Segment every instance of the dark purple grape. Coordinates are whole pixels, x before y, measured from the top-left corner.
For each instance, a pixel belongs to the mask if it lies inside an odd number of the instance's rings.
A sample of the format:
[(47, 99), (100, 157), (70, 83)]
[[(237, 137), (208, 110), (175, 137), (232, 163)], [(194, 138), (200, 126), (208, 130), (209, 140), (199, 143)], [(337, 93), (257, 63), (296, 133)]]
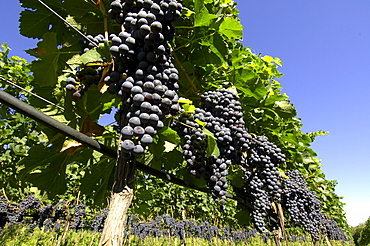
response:
[(135, 126), (133, 130), (134, 136), (139, 136), (139, 137), (143, 135), (145, 132), (144, 128), (141, 126)]
[(141, 137), (140, 142), (143, 143), (141, 144), (145, 146), (151, 144), (153, 142), (153, 138), (148, 134), (145, 134)]
[(122, 42), (121, 38), (117, 36), (116, 36), (111, 39), (113, 40), (111, 40), (113, 45), (120, 46)]
[(146, 112), (147, 113), (151, 111), (151, 107), (152, 107), (151, 103), (147, 102), (143, 101), (145, 102), (142, 102), (140, 106), (140, 110), (143, 112)]
[(121, 87), (123, 91), (128, 92), (130, 92), (133, 87), (133, 84), (131, 82), (127, 81), (125, 81), (122, 85)]
[(168, 108), (172, 105), (172, 101), (168, 98), (163, 98), (161, 102), (161, 106), (164, 108)]
[(147, 123), (149, 121), (150, 115), (147, 113), (141, 113), (139, 116), (140, 119), (142, 123)]
[(153, 82), (149, 81), (148, 81), (144, 83), (143, 86), (144, 91), (151, 92), (153, 92), (155, 87)]
[(132, 151), (134, 155), (140, 155), (144, 153), (144, 149), (142, 145), (135, 145), (135, 146)]
[(66, 88), (67, 91), (74, 93), (76, 90), (75, 86), (72, 84), (67, 84), (65, 88)]
[(145, 127), (145, 133), (146, 133), (152, 136), (156, 134), (157, 132), (152, 126), (149, 126)]
[(151, 31), (155, 34), (157, 34), (161, 32), (162, 30), (162, 24), (158, 21), (154, 21), (150, 26)]
[(164, 127), (164, 123), (160, 120), (156, 123), (158, 124), (154, 127), (158, 130), (159, 130), (163, 128)]
[(77, 99), (81, 98), (82, 95), (81, 92), (75, 92), (72, 94), (73, 98)]
[(153, 125), (157, 125), (157, 124), (159, 120), (159, 116), (156, 114), (150, 114), (149, 122)]
[(133, 129), (132, 127), (127, 125), (128, 126), (124, 126), (121, 130), (122, 137), (125, 139), (126, 138), (131, 138), (133, 135)]
[(143, 103), (141, 102), (144, 102), (144, 96), (141, 94), (135, 94), (133, 98), (133, 101), (134, 105), (139, 106)]
[[(142, 88), (139, 86), (136, 85), (131, 88), (131, 92), (133, 95), (140, 94), (143, 92)], [(142, 102), (141, 100), (140, 104)]]
[(156, 52), (148, 52), (146, 56), (147, 61), (151, 63), (155, 63), (157, 60), (157, 54), (154, 53)]
[(128, 139), (126, 139), (122, 142), (121, 146), (123, 151), (129, 152), (130, 151), (134, 148), (135, 145), (134, 142)]
[(129, 124), (133, 127), (141, 125), (141, 122), (139, 117), (136, 116), (129, 119)]
[(133, 37), (130, 37), (126, 38), (125, 42), (128, 46), (129, 47), (131, 48), (129, 49), (133, 49), (135, 46), (136, 42), (134, 38)]
[(121, 76), (120, 77), (120, 73), (114, 71), (110, 73), (110, 80), (114, 82), (118, 82), (119, 81)]
[(127, 55), (130, 49), (129, 48), (126, 44), (123, 44), (119, 45), (119, 53), (126, 55)]
[(74, 84), (72, 85), (76, 84), (76, 80), (72, 77), (68, 77), (66, 80), (66, 83), (69, 84)]

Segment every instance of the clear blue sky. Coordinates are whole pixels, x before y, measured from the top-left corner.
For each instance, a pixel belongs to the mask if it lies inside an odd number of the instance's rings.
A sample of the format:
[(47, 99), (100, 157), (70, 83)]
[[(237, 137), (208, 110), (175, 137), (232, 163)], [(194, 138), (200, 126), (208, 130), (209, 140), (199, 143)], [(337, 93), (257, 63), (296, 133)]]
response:
[[(245, 28), (243, 44), (258, 53), (281, 58), (284, 66), (279, 70), (285, 74), (280, 80), (283, 86), (283, 92), (287, 93), (298, 111), (304, 125), (303, 131), (308, 132), (320, 130), (330, 131), (329, 135), (318, 137), (313, 146), (323, 164), (323, 170), (328, 179), (336, 179), (339, 183), (335, 192), (340, 196), (344, 196), (345, 208), (349, 224), (353, 226), (365, 221), (370, 215), (370, 146), (368, 142), (370, 138), (370, 108), (369, 91), (370, 69), (369, 63), (370, 51), (370, 2), (366, 0), (324, 0), (303, 1), (291, 0), (237, 0), (241, 21)], [(32, 59), (23, 50), (35, 47), (37, 41), (19, 36), (18, 25), (18, 15), (21, 10), (17, 1), (7, 1), (6, 7), (0, 9), (0, 20), (2, 24), (0, 31), (0, 43), (6, 42), (13, 50), (10, 54)]]

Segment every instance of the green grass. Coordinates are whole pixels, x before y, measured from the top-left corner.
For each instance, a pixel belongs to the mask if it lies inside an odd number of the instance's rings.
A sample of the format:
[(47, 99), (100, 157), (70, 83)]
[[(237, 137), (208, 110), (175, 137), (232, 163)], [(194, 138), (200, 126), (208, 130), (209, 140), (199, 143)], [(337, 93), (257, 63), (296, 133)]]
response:
[[(5, 229), (0, 234), (0, 246), (54, 246), (58, 245), (63, 246), (94, 246), (98, 245), (100, 234), (88, 231), (79, 231), (77, 232), (72, 230), (64, 231), (51, 231), (45, 232), (37, 227), (31, 234), (28, 228), (23, 225), (14, 225), (3, 228)], [(179, 238), (166, 237), (158, 238), (148, 236), (144, 242), (139, 238), (135, 236), (131, 236), (125, 239), (125, 245), (136, 246), (178, 246), (182, 245), (195, 246), (240, 246), (244, 245), (259, 246), (263, 246), (267, 245), (274, 246), (275, 244), (273, 240), (270, 240), (265, 244), (259, 237), (251, 238), (249, 242), (237, 242), (225, 241), (215, 238), (210, 242), (204, 239), (198, 238), (186, 238), (183, 244)], [(283, 246), (312, 246), (313, 242), (307, 242), (299, 241), (294, 243), (290, 242), (283, 242)], [(331, 241), (332, 246), (351, 246), (355, 244), (347, 242)], [(321, 242), (319, 246), (326, 246), (325, 242)]]

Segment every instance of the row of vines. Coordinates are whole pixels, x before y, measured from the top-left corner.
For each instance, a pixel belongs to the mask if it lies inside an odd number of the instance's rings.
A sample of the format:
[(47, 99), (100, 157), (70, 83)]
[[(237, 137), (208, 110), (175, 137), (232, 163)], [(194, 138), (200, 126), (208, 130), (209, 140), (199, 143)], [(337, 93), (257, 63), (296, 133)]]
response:
[[(258, 204), (250, 205), (250, 187), (259, 187), (257, 171), (264, 162), (264, 177), (271, 177), (268, 190), (281, 227), (291, 225), (298, 234), (308, 227), (297, 226), (293, 215), (279, 208), (281, 194), (288, 195), (280, 190), (280, 182), (288, 187), (291, 180), (298, 180), (306, 189), (301, 191), (304, 196), (313, 196), (313, 206), (320, 206), (320, 216), (334, 221), (343, 230), (349, 232), (340, 197), (335, 194), (336, 180), (326, 180), (320, 163), (310, 145), (318, 135), (326, 135), (322, 132), (302, 133), (302, 125), (295, 109), (278, 80), (283, 75), (277, 70), (282, 64), (278, 58), (254, 54), (251, 49), (242, 45), (242, 26), (238, 17), (237, 4), (231, 0), (184, 0), (179, 3), (175, 1), (126, 1), (48, 0), (42, 1), (20, 0), (24, 9), (20, 17), (20, 31), (22, 35), (40, 40), (37, 47), (26, 51), (37, 58), (29, 65), (22, 58), (8, 57), (9, 48), (2, 44), (1, 61), (1, 88), (57, 120), (113, 149), (119, 149), (119, 161), (93, 150), (6, 107), (0, 107), (1, 179), (3, 196), (10, 200), (19, 200), (29, 194), (35, 194), (47, 201), (78, 198), (95, 211), (107, 206), (112, 189), (115, 194), (132, 188), (136, 191), (129, 212), (145, 218), (154, 218), (159, 215), (168, 214), (178, 219), (196, 218), (201, 219), (213, 218), (215, 224), (222, 226), (254, 226), (261, 231), (276, 229), (263, 220), (263, 213), (253, 212)], [(183, 180), (186, 187), (174, 185), (141, 171), (135, 171), (135, 165), (145, 165), (154, 170)], [(126, 180), (117, 181), (116, 165), (123, 163)], [(18, 89), (9, 81), (42, 96), (44, 101)], [(100, 117), (109, 118), (112, 114), (111, 124), (99, 125)], [(161, 15), (160, 8), (165, 9), (162, 21), (147, 21)], [(157, 15), (145, 14), (144, 9), (158, 11)], [(131, 22), (125, 22), (125, 13), (138, 12), (128, 15)], [(131, 172), (135, 174), (133, 179), (127, 179)], [(197, 137), (197, 143), (192, 142), (193, 136)], [(156, 72), (160, 65), (163, 73)], [(153, 107), (157, 99), (159, 106)]]

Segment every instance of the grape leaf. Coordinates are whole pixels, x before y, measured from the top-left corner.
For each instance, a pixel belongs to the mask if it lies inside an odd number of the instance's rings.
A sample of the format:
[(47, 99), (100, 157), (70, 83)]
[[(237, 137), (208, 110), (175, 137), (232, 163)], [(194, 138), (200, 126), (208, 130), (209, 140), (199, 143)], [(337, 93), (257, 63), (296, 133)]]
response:
[(210, 21), (218, 17), (212, 13), (211, 15), (206, 7), (203, 7), (198, 15), (196, 15), (195, 20), (194, 27), (207, 26), (210, 24)]
[(81, 181), (81, 192), (87, 195), (92, 197), (97, 204), (100, 204), (105, 202), (106, 195), (111, 188), (112, 184), (115, 162), (116, 161), (112, 159), (104, 156), (95, 164), (90, 166), (86, 171), (85, 175)]
[(215, 138), (213, 133), (208, 130), (204, 128), (202, 131), (207, 137), (207, 143), (208, 143), (207, 147), (207, 151), (206, 156), (209, 157), (213, 155), (217, 157), (220, 155), (220, 151), (217, 145), (217, 143), (216, 138)]
[(242, 38), (242, 33), (243, 27), (239, 20), (236, 19), (232, 17), (225, 17), (219, 27), (219, 32), (224, 35), (229, 39), (237, 39), (237, 40)]
[(43, 41), (38, 43), (38, 48), (43, 50), (43, 54), (40, 56), (41, 60), (36, 60), (32, 62), (32, 71), (34, 72), (35, 80), (39, 86), (44, 87), (50, 86), (54, 86), (57, 82), (57, 72), (59, 68), (58, 63), (60, 52), (57, 48), (56, 33), (47, 32), (43, 36)]

